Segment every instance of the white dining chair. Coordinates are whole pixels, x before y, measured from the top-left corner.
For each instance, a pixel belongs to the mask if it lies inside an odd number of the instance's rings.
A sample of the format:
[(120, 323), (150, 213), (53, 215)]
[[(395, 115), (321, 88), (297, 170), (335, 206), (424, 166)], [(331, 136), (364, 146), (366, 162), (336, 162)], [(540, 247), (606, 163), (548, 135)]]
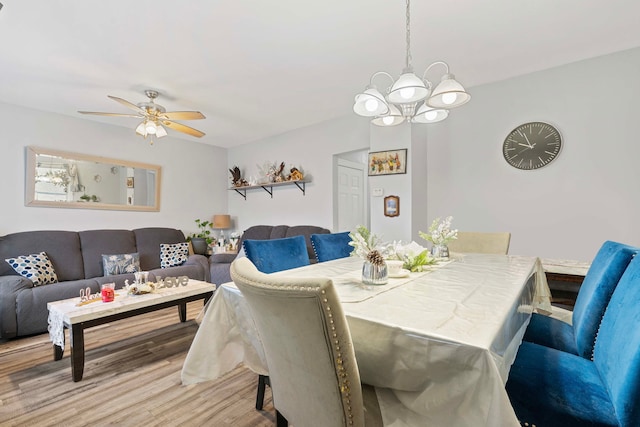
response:
[(262, 273), (245, 257), (234, 261), (231, 266), (231, 277), (245, 298), (253, 317), (263, 347), (268, 369), (278, 426), (287, 426), (289, 422), (296, 427), (313, 426), (358, 426), (383, 425), (374, 387), (362, 386), (348, 324), (332, 282), (329, 278), (287, 278), (281, 275), (275, 277)]
[(463, 253), (507, 254), (509, 248), (511, 233), (507, 232), (480, 232), (458, 231), (458, 238), (451, 241), (447, 244), (450, 252)]

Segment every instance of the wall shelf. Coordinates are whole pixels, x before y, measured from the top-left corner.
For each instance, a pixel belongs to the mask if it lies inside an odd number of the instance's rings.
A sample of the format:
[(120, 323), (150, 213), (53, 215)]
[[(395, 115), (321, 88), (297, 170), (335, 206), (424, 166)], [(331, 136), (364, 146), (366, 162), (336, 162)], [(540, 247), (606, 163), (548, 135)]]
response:
[(250, 186), (234, 187), (229, 188), (229, 190), (232, 190), (239, 194), (246, 200), (246, 194), (247, 190), (257, 189), (261, 188), (265, 191), (273, 198), (273, 188), (278, 187), (290, 185), (294, 185), (306, 196), (306, 181), (302, 180), (296, 180), (294, 181), (288, 181), (269, 183), (262, 184)]

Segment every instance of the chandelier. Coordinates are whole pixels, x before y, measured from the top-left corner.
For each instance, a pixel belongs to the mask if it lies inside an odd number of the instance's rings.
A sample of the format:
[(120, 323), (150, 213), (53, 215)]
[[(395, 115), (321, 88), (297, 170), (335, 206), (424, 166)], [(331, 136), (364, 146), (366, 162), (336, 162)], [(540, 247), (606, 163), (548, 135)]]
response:
[[(467, 103), (471, 98), (462, 85), (455, 80), (455, 76), (450, 73), (448, 64), (442, 61), (435, 61), (427, 67), (421, 78), (414, 74), (411, 62), (410, 41), (410, 0), (406, 0), (406, 64), (401, 76), (396, 81), (389, 73), (382, 71), (376, 72), (371, 76), (370, 81), (364, 92), (356, 95), (353, 109), (356, 114), (366, 117), (373, 117), (372, 123), (379, 126), (394, 126), (406, 121), (412, 123), (432, 123), (441, 121), (448, 117), (449, 110)], [(442, 76), (440, 83), (433, 90), (433, 83), (426, 78), (426, 74), (432, 68), (439, 65), (444, 66), (446, 71)], [(379, 76), (387, 76), (392, 83), (386, 88), (384, 96), (374, 84), (374, 79)]]

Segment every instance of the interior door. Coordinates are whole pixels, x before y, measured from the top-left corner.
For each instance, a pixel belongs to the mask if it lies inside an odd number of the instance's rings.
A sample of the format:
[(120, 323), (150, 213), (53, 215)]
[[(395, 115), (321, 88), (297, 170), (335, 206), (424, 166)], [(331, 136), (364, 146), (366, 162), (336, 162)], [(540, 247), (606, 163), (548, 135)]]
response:
[(365, 193), (365, 165), (339, 158), (336, 172), (337, 190), (338, 195), (337, 200), (338, 204), (337, 213), (337, 232), (354, 230), (358, 225), (368, 225), (366, 212)]

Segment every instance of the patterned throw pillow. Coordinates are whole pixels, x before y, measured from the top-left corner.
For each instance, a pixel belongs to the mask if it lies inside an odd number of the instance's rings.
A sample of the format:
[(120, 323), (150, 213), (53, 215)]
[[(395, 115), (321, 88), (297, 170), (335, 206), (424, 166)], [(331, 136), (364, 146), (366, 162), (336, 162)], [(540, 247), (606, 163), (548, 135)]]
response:
[(187, 242), (182, 243), (170, 244), (160, 244), (160, 250), (161, 268), (165, 268), (177, 266), (184, 264), (187, 261), (189, 253), (189, 246)]
[(25, 256), (20, 256), (13, 258), (5, 259), (14, 270), (22, 276), (31, 280), (35, 286), (48, 284), (58, 282), (57, 276), (53, 267), (53, 266), (45, 252), (41, 252), (38, 254), (33, 254)]
[(141, 270), (140, 269), (139, 254), (137, 253), (124, 254), (102, 255), (102, 257), (104, 276), (122, 274), (133, 273)]

